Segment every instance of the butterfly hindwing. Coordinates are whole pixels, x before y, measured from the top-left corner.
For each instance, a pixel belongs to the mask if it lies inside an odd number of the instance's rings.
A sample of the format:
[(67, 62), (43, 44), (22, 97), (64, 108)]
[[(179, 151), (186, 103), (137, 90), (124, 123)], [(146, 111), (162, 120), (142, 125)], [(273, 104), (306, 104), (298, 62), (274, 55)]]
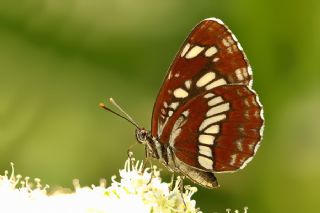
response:
[(161, 135), (160, 140), (165, 140), (169, 141), (169, 145), (172, 147), (177, 158), (190, 166), (201, 170), (217, 172), (235, 171), (244, 166), (256, 152), (256, 148), (261, 139), (260, 131), (264, 122), (261, 117), (261, 107), (254, 91), (243, 85), (225, 85), (213, 89), (196, 97), (179, 109), (172, 119), (173, 122), (165, 126), (164, 133), (169, 133)]
[(178, 159), (176, 159), (176, 164), (181, 173), (186, 176), (191, 180), (194, 182), (207, 188), (214, 188), (219, 187), (219, 185), (217, 179), (213, 173), (209, 171), (202, 171), (196, 168), (191, 167), (182, 161)]

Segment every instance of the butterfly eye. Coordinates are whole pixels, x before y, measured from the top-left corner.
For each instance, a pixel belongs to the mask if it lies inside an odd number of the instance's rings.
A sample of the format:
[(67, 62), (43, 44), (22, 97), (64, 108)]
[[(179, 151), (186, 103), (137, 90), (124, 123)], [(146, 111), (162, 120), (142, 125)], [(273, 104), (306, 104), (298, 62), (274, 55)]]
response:
[(136, 129), (136, 138), (139, 143), (144, 144), (147, 142), (147, 132), (146, 130), (142, 128), (143, 129)]

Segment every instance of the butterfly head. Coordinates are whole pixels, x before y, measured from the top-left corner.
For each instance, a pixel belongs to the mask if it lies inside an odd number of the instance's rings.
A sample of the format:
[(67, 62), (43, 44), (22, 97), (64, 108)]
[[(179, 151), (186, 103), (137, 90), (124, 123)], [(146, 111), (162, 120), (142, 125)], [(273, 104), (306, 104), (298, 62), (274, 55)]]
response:
[(148, 131), (146, 129), (142, 128), (137, 128), (136, 131), (136, 138), (138, 142), (142, 144), (146, 144), (148, 140), (147, 139), (148, 135)]

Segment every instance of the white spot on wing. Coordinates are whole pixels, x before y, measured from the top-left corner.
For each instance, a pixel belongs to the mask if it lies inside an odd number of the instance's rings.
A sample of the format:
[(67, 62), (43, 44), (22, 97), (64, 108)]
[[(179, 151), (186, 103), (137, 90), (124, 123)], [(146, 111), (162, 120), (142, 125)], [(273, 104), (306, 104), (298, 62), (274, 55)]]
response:
[(235, 73), (239, 81), (245, 80), (244, 79), (244, 77), (242, 72), (243, 72), (241, 68), (239, 68), (235, 70)]
[(233, 35), (232, 33), (230, 37), (229, 35), (227, 38), (230, 45), (234, 44), (235, 42), (233, 39), (232, 35)]
[(189, 113), (189, 111), (187, 110), (183, 112), (182, 115), (186, 117), (188, 117)]
[(220, 105), (219, 105), (211, 108), (207, 113), (206, 115), (209, 117), (210, 116), (221, 113), (222, 112), (228, 111), (230, 109), (230, 105), (229, 103), (225, 103)]
[(213, 62), (216, 62), (220, 60), (220, 58), (216, 57), (213, 59)]
[(186, 53), (189, 49), (190, 48), (190, 44), (188, 42), (183, 49), (181, 53), (181, 57), (184, 57)]
[(187, 80), (186, 82), (185, 80), (185, 85), (187, 89), (190, 89), (191, 85), (191, 80)]
[(231, 36), (227, 36), (229, 37), (222, 39), (222, 42), (225, 47), (228, 47), (234, 44), (235, 43)]
[(245, 78), (249, 77), (248, 76), (248, 73), (246, 68), (242, 68), (242, 73)]
[(202, 87), (207, 84), (214, 79), (216, 75), (215, 74), (214, 72), (208, 72), (199, 79), (196, 84), (197, 87)]
[(230, 54), (237, 52), (238, 50), (236, 45), (233, 45), (227, 48), (227, 52)]
[(213, 46), (209, 48), (205, 51), (205, 56), (207, 57), (211, 57), (212, 56), (219, 51), (217, 49), (215, 46)]
[(212, 93), (206, 93), (208, 94), (204, 95), (204, 98), (208, 98), (206, 99), (213, 97), (215, 95)]
[(215, 81), (214, 81), (205, 87), (207, 91), (208, 90), (209, 90), (219, 86), (225, 85), (226, 83), (227, 82), (223, 79), (219, 79)]
[(214, 116), (206, 119), (202, 122), (199, 128), (200, 132), (201, 131), (206, 128), (210, 125), (218, 122), (226, 118), (226, 115), (225, 114), (221, 114), (221, 115)]
[(210, 148), (211, 147), (199, 145), (199, 154), (206, 155), (204, 156), (212, 157), (212, 152)]
[(243, 151), (243, 147), (242, 140), (241, 139), (237, 139), (239, 140), (235, 141), (236, 145), (238, 149), (238, 150), (242, 152)]
[(201, 144), (212, 145), (214, 144), (215, 137), (211, 135), (207, 135), (201, 134), (198, 139)]
[(179, 89), (175, 89), (173, 93), (176, 98), (184, 98), (188, 96), (188, 92), (181, 88), (177, 88)]
[(212, 160), (202, 156), (198, 156), (198, 161), (200, 165), (207, 169), (208, 169), (212, 170), (213, 168), (213, 162)]
[(182, 117), (179, 117), (176, 121), (172, 129), (172, 131), (170, 135), (169, 142), (170, 146), (174, 147), (175, 140), (179, 135), (181, 131), (181, 129), (182, 123), (186, 120)]
[(194, 46), (194, 48), (193, 46), (185, 56), (186, 59), (191, 59), (197, 56), (203, 51), (204, 47), (196, 46)]
[(241, 69), (236, 69), (236, 71), (235, 72), (238, 79), (238, 80), (242, 81), (244, 78), (244, 76), (242, 74)]
[(213, 106), (218, 104), (224, 101), (223, 100), (221, 97), (222, 96), (217, 96), (219, 97), (212, 98), (208, 103), (209, 106)]
[(231, 166), (235, 166), (233, 165), (237, 162), (236, 161), (238, 154), (233, 154), (232, 156), (231, 154), (231, 159), (229, 163)]
[(209, 118), (206, 120), (209, 120), (212, 124), (215, 123), (219, 122), (225, 119), (226, 119), (226, 115), (224, 114), (220, 114), (222, 115), (217, 115)]
[(222, 38), (222, 42), (225, 47), (228, 47), (229, 45), (228, 41), (226, 41), (228, 40), (224, 38), (223, 40)]
[(170, 108), (175, 109), (178, 107), (179, 103), (180, 102), (172, 102), (169, 106)]
[(216, 134), (219, 133), (219, 125), (213, 125), (211, 126), (204, 131), (204, 133), (212, 134)]

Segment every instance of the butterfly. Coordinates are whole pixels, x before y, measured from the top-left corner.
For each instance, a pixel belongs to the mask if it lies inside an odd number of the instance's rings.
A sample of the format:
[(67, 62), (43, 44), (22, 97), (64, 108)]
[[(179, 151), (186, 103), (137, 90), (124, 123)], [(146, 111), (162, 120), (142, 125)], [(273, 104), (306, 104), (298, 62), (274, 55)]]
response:
[(170, 67), (159, 92), (153, 109), (151, 125), (151, 132), (135, 124), (137, 141), (145, 145), (147, 155), (159, 160), (169, 171), (181, 174), (197, 184), (209, 188), (214, 188), (219, 186), (215, 173), (234, 172), (245, 167), (255, 154), (262, 139), (264, 120), (262, 106), (256, 93), (252, 88), (252, 71), (247, 58), (239, 42), (227, 26), (220, 20), (216, 18), (209, 18), (200, 22), (192, 31), (183, 44)]

